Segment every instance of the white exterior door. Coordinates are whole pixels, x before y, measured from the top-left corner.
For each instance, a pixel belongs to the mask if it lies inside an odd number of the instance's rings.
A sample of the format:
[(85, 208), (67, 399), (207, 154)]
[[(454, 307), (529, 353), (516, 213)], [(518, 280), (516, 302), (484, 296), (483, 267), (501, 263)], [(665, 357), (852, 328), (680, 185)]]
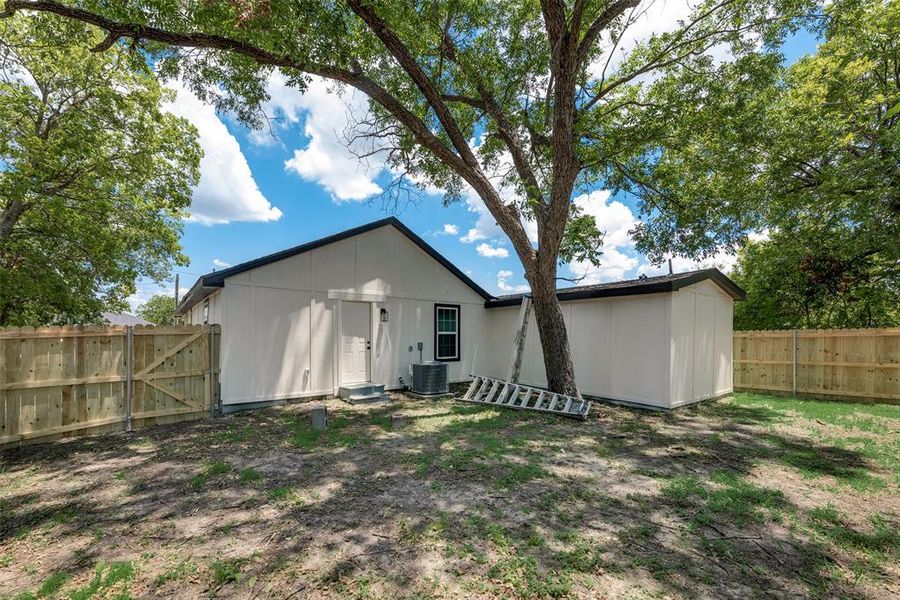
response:
[(342, 384), (365, 382), (370, 381), (369, 360), (371, 327), (370, 322), (370, 306), (367, 302), (342, 302), (342, 323), (341, 358)]

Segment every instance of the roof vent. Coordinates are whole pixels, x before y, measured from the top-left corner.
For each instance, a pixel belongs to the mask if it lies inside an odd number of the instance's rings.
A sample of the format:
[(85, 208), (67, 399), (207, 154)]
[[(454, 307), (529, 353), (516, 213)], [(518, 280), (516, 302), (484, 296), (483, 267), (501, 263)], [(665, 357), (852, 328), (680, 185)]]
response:
[(638, 278), (640, 280), (645, 280), (647, 279), (647, 275), (645, 274), (640, 274)]

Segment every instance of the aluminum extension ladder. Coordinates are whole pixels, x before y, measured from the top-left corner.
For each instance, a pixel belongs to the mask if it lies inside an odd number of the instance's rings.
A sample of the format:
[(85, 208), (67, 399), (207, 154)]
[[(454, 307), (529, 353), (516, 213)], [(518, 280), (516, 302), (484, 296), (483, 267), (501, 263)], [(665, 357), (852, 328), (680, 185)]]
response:
[(583, 419), (587, 417), (592, 403), (586, 400), (518, 384), (512, 384), (501, 380), (480, 376), (473, 376), (473, 380), (465, 395), (461, 399), (462, 401), (485, 405), (542, 412)]

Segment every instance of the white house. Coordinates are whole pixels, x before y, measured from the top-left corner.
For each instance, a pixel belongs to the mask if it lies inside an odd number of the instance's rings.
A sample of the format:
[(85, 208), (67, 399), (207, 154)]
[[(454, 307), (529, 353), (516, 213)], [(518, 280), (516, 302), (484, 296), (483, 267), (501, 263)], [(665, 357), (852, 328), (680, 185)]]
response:
[[(200, 277), (179, 304), (176, 312), (189, 323), (221, 323), (221, 395), (226, 411), (282, 400), (336, 394), (340, 385), (369, 382), (397, 390), (411, 363), (421, 358), (448, 362), (450, 381), (465, 381), (473, 374), (504, 378), (510, 360), (523, 295), (493, 297), (395, 218), (391, 217)], [(732, 301), (743, 298), (743, 291), (716, 268), (673, 275), (559, 290), (566, 319), (579, 387), (584, 395), (668, 409), (732, 391)], [(530, 324), (520, 381), (540, 387), (545, 381), (537, 328)]]

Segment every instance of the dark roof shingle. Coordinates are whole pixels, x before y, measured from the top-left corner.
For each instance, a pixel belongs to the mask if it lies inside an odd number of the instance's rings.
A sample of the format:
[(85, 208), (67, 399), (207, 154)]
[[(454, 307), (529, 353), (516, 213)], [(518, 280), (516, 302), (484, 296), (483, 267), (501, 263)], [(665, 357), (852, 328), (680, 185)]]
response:
[[(746, 293), (738, 285), (716, 268), (710, 268), (662, 276), (646, 277), (629, 280), (557, 289), (557, 297), (563, 301), (677, 291), (682, 288), (709, 279), (716, 283), (727, 293), (737, 300), (744, 300)], [(485, 307), (490, 308), (519, 305), (526, 294), (514, 294), (494, 298), (485, 302)]]

